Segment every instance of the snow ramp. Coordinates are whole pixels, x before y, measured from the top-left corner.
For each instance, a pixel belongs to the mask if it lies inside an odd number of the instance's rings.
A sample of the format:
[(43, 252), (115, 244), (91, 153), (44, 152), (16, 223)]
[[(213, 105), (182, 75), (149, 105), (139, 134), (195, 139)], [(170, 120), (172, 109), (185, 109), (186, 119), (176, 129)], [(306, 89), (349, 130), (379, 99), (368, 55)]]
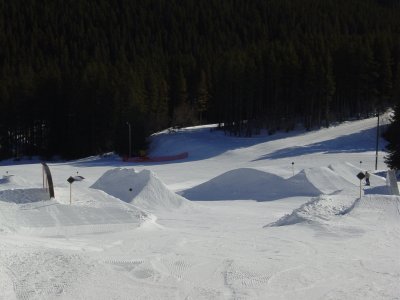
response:
[(304, 172), (307, 179), (312, 184), (324, 194), (336, 194), (340, 193), (353, 194), (357, 193), (358, 191), (357, 185), (347, 180), (339, 174), (328, 167), (317, 167), (315, 168), (305, 169)]
[(241, 168), (229, 171), (218, 176), (204, 183), (182, 192), (183, 196), (191, 200), (248, 200), (267, 201), (296, 196), (316, 196), (321, 194), (321, 191), (314, 186), (308, 179), (304, 171), (291, 178), (285, 179), (274, 174), (250, 168)]
[(151, 212), (164, 211), (172, 211), (178, 209), (188, 209), (193, 207), (193, 203), (169, 190), (161, 180), (152, 172), (148, 170), (144, 170), (137, 172), (133, 169), (116, 168), (107, 171), (90, 187), (92, 188), (104, 191), (108, 194), (120, 199), (125, 202), (132, 204), (140, 208)]

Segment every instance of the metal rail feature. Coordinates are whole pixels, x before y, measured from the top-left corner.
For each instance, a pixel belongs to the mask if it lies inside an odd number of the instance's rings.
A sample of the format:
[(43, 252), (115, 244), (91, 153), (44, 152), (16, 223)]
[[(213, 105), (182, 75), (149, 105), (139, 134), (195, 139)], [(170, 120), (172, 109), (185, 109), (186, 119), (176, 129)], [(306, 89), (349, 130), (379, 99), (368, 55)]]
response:
[(47, 190), (49, 193), (50, 199), (53, 198), (55, 198), (53, 182), (50, 170), (47, 164), (43, 162), (42, 162), (43, 180), (43, 188)]

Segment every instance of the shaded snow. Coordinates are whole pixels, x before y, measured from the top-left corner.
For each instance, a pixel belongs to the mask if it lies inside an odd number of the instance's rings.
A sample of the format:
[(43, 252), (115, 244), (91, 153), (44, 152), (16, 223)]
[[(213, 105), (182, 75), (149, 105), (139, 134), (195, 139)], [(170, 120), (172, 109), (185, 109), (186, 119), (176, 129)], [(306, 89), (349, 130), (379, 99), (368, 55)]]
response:
[(229, 171), (195, 187), (182, 191), (181, 194), (185, 197), (192, 200), (229, 200), (248, 199), (260, 201), (265, 201), (297, 196), (316, 196), (322, 194), (357, 194), (359, 190), (357, 185), (345, 179), (346, 175), (344, 177), (327, 167), (316, 167), (303, 170), (297, 174), (286, 179), (271, 173), (249, 168), (242, 168)]

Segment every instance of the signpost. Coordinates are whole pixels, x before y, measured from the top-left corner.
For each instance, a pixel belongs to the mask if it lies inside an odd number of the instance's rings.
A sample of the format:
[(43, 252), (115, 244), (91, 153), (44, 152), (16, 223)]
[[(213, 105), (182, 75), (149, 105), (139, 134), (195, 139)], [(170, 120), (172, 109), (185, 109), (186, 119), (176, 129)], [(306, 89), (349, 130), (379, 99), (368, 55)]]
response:
[(357, 177), (360, 181), (360, 199), (362, 195), (362, 179), (366, 178), (365, 177), (365, 174), (362, 172), (360, 172), (356, 175)]
[(76, 181), (81, 181), (85, 178), (81, 176), (73, 176), (75, 177), (70, 176), (67, 180), (70, 185), (70, 206), (72, 202), (72, 183)]

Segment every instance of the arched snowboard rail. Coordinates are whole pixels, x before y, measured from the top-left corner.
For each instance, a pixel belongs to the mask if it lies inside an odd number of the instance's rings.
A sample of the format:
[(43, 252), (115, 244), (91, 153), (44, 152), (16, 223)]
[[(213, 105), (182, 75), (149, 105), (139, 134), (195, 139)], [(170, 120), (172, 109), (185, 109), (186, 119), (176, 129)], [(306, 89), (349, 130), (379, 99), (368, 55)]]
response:
[(47, 164), (43, 162), (42, 161), (43, 179), (43, 188), (47, 190), (49, 192), (50, 198), (55, 198), (53, 182), (50, 170)]

